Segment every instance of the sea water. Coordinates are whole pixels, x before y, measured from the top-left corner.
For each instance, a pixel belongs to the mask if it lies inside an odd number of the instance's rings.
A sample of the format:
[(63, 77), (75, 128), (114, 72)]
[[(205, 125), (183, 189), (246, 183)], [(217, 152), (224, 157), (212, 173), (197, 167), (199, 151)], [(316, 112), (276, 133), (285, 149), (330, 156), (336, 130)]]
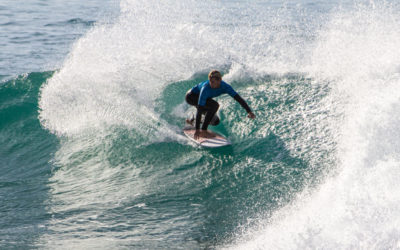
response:
[[(395, 1), (308, 1), (208, 1), (140, 0), (102, 1), (51, 1), (31, 0), (24, 4), (14, 1), (1, 1), (0, 9), (0, 248), (45, 249), (340, 249), (395, 249), (400, 247), (400, 194), (398, 187), (400, 160), (399, 144), (400, 106), (400, 5)], [(227, 136), (234, 145), (217, 149), (204, 149), (193, 144), (183, 136), (184, 118), (196, 111), (184, 102), (184, 94), (194, 85), (206, 79), (210, 69), (220, 69), (224, 78), (247, 102), (257, 116), (255, 120), (246, 119), (246, 112), (228, 95), (218, 97), (220, 124), (212, 129)]]

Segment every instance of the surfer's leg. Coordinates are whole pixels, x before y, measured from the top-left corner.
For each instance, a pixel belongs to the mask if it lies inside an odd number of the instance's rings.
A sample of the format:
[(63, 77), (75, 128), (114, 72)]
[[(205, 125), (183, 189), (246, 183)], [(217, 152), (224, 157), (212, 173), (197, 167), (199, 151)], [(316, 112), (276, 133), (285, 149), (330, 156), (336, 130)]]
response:
[(210, 98), (208, 98), (206, 102), (206, 103), (205, 107), (207, 111), (202, 128), (203, 130), (207, 130), (208, 126), (210, 123), (212, 118), (213, 118), (217, 111), (219, 107), (219, 103), (214, 100)]
[(220, 120), (217, 114), (215, 114), (212, 118), (210, 122), (210, 125), (215, 126), (219, 124), (220, 122)]
[[(185, 101), (190, 105), (197, 107), (198, 100), (199, 96), (199, 94), (195, 94), (190, 91), (192, 90), (190, 90), (186, 93), (185, 100)], [(191, 118), (187, 118), (186, 121), (187, 124), (194, 126), (194, 122), (195, 118), (193, 117)]]
[[(186, 94), (185, 99), (188, 104), (196, 107), (197, 108), (199, 96), (199, 94), (197, 94), (191, 93), (190, 89)], [(202, 112), (202, 116), (203, 115), (207, 112)], [(219, 118), (218, 121), (219, 123)], [(206, 105), (207, 107), (207, 104)]]

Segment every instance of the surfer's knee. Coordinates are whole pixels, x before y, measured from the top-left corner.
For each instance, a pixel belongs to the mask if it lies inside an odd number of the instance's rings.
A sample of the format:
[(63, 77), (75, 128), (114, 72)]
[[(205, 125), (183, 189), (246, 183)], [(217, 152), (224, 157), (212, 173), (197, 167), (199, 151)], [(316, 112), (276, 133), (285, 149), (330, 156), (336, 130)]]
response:
[(197, 105), (198, 97), (199, 96), (191, 92), (191, 90), (190, 90), (186, 93), (185, 97), (185, 101), (190, 105)]
[(212, 119), (211, 121), (211, 125), (215, 126), (219, 124), (220, 122), (220, 121), (219, 117), (215, 114)]

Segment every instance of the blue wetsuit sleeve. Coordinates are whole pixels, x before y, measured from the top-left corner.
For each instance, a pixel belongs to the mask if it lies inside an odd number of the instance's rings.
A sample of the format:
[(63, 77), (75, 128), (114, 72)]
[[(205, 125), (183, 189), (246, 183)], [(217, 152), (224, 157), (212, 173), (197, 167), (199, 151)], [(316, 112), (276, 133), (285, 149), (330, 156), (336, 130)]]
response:
[(197, 84), (196, 86), (194, 86), (191, 90), (192, 93), (197, 94), (199, 93), (198, 86)]
[(228, 94), (232, 97), (236, 96), (237, 94), (237, 92), (228, 84), (226, 84), (225, 90), (227, 94)]

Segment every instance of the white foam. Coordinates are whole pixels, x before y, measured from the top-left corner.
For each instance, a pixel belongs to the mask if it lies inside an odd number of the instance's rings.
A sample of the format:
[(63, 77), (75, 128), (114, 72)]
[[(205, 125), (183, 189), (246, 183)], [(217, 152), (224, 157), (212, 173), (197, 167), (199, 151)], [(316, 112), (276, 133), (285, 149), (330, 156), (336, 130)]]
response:
[[(290, 8), (269, 8), (267, 4), (252, 2), (223, 3), (215, 1), (132, 1), (122, 0), (121, 15), (113, 24), (99, 24), (75, 43), (63, 66), (42, 88), (40, 99), (40, 118), (42, 125), (58, 135), (75, 136), (87, 131), (108, 133), (109, 126), (121, 126), (154, 138), (175, 137), (175, 130), (154, 111), (154, 101), (168, 83), (189, 78), (194, 74), (217, 67), (228, 67), (227, 81), (231, 81), (277, 73), (306, 72), (322, 82), (330, 82), (336, 106), (343, 116), (338, 121), (340, 129), (333, 139), (337, 140), (338, 173), (328, 179), (316, 190), (304, 191), (294, 203), (276, 212), (272, 219), (260, 220), (258, 227), (248, 229), (237, 239), (238, 243), (232, 248), (282, 248), (286, 249), (305, 248), (360, 248), (369, 247), (392, 248), (399, 247), (399, 212), (400, 197), (396, 184), (399, 177), (398, 131), (399, 82), (399, 19), (390, 5), (360, 7), (353, 11), (335, 10), (331, 20), (317, 36), (314, 48), (309, 43), (319, 22), (318, 16), (310, 23), (302, 24), (301, 18), (309, 15), (298, 14), (299, 21), (293, 19)], [(77, 178), (68, 170), (54, 174), (53, 195), (59, 205), (57, 212), (70, 209), (62, 204), (73, 197), (64, 192)], [(62, 166), (63, 159), (70, 160), (68, 156), (92, 146), (103, 145), (101, 138), (93, 142), (66, 142), (55, 156)], [(104, 172), (106, 177), (119, 171), (99, 163), (101, 159), (93, 158), (88, 163), (88, 175)], [(104, 197), (89, 188), (83, 198), (97, 200)], [(88, 183), (101, 188), (105, 187), (93, 178)], [(121, 189), (117, 197), (124, 198), (127, 194)], [(109, 193), (107, 198), (112, 203), (114, 196)], [(64, 178), (67, 184), (59, 183)]]
[(351, 10), (338, 9), (332, 13), (331, 21), (317, 38), (312, 60), (308, 68), (310, 74), (331, 83), (332, 95), (337, 101), (338, 109), (342, 114), (342, 118), (337, 121), (340, 129), (335, 136), (337, 143), (337, 171), (315, 190), (306, 190), (292, 203), (276, 212), (272, 218), (260, 220), (258, 226), (245, 230), (237, 240), (237, 244), (228, 247), (238, 249), (395, 249), (400, 247), (400, 194), (397, 183), (400, 178), (399, 126), (400, 84), (399, 66), (400, 62), (400, 52), (397, 47), (400, 41), (400, 19), (396, 13), (397, 9), (389, 4), (376, 4), (372, 1), (369, 5), (357, 5)]
[[(40, 120), (45, 127), (56, 134), (67, 136), (79, 134), (86, 130), (100, 130), (105, 127), (116, 125), (135, 129), (138, 133), (161, 136), (158, 131), (169, 131), (163, 137), (173, 134), (174, 129), (164, 122), (154, 110), (154, 101), (166, 85), (172, 82), (189, 78), (196, 72), (233, 65), (227, 80), (244, 76), (237, 70), (245, 68), (248, 76), (257, 76), (272, 72), (276, 73), (297, 70), (299, 57), (304, 52), (291, 45), (295, 42), (297, 47), (306, 42), (294, 37), (293, 32), (284, 27), (289, 26), (288, 9), (284, 8), (277, 11), (283, 16), (275, 16), (276, 11), (263, 4), (256, 3), (220, 3), (212, 1), (130, 1), (124, 0), (120, 2), (121, 16), (112, 24), (98, 24), (74, 44), (69, 55), (61, 69), (43, 86), (40, 96)], [(156, 123), (162, 123), (158, 128), (151, 125)]]

